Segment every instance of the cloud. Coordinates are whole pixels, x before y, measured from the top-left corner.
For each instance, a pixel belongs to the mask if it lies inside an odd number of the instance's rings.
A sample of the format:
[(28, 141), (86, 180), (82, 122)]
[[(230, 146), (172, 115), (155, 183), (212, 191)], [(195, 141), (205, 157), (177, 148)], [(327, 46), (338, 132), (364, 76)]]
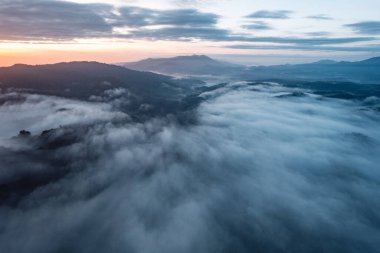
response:
[(157, 10), (135, 7), (123, 7), (119, 9), (120, 15), (118, 18), (118, 25), (122, 26), (135, 27), (140, 27), (158, 25), (186, 26), (197, 27), (212, 26), (216, 24), (219, 18), (217, 15), (210, 13), (202, 13), (194, 9), (163, 10)]
[(317, 14), (319, 15), (314, 15), (308, 16), (306, 17), (310, 19), (321, 20), (332, 20), (333, 18), (327, 15), (323, 14)]
[(242, 28), (253, 30), (270, 30), (274, 29), (267, 23), (262, 21), (255, 21), (250, 24), (242, 26), (244, 27)]
[(251, 14), (246, 16), (247, 18), (260, 19), (289, 19), (291, 14), (294, 12), (287, 10), (278, 10), (274, 11), (266, 10), (259, 10), (261, 11), (257, 11)]
[(358, 42), (372, 41), (376, 39), (372, 37), (354, 37), (338, 38), (322, 37), (314, 38), (292, 37), (244, 37), (230, 36), (227, 40), (234, 41), (259, 42), (263, 42), (289, 44), (289, 43), (293, 44), (306, 45), (317, 45), (340, 44), (344, 44)]
[(248, 49), (265, 50), (294, 50), (317, 51), (335, 51), (340, 52), (338, 51), (345, 52), (371, 52), (380, 53), (380, 46), (374, 44), (363, 46), (331, 46), (314, 44), (284, 45), (271, 45), (239, 44), (231, 45), (226, 46), (227, 48), (238, 49), (245, 49), (250, 50)]
[(369, 41), (373, 40), (373, 38), (358, 37), (344, 38), (328, 38), (324, 37), (326, 38), (313, 38), (309, 39), (305, 38), (293, 38), (295, 39), (289, 38), (280, 38), (276, 41), (287, 43), (285, 42), (293, 43), (317, 45), (336, 44), (341, 44), (352, 43), (356, 42)]
[(350, 28), (356, 32), (360, 34), (365, 34), (376, 35), (380, 34), (380, 21), (369, 21), (367, 22), (362, 22), (349, 24), (345, 25)]
[(51, 39), (62, 40), (70, 40), (74, 38), (93, 37), (103, 37), (112, 33), (113, 26), (106, 22), (105, 18), (112, 15), (113, 6), (105, 4), (79, 4), (71, 2), (62, 1), (38, 0), (29, 1), (19, 0), (2, 0), (0, 6), (0, 31), (1, 29), (0, 40), (7, 40)]
[[(28, 1), (20, 0), (12, 1), (4, 0), (0, 6), (0, 27), (1, 31), (0, 40), (70, 40), (76, 38), (98, 38), (117, 37), (113, 29), (122, 27), (135, 28), (142, 28), (147, 26), (166, 25), (176, 27), (213, 27), (217, 22), (218, 16), (211, 13), (202, 13), (194, 9), (160, 10), (156, 10), (129, 6), (117, 8), (111, 5), (105, 4), (81, 4), (63, 1), (54, 1), (46, 0)], [(26, 18), (29, 22), (24, 22)]]
[(318, 32), (311, 32), (305, 33), (306, 35), (320, 37), (325, 37), (332, 34), (330, 33), (325, 31), (322, 31)]
[(359, 42), (367, 42), (377, 40), (373, 37), (345, 37), (339, 38), (319, 37), (315, 38), (295, 37), (256, 37), (244, 34), (233, 34), (228, 30), (215, 27), (165, 27), (167, 28), (147, 29), (140, 29), (131, 31), (126, 35), (117, 35), (121, 38), (150, 39), (148, 40), (177, 40), (190, 41), (194, 39), (200, 39), (212, 41), (229, 42), (264, 42), (280, 44), (316, 45), (345, 44)]
[(142, 29), (136, 30), (125, 36), (121, 35), (121, 37), (134, 38), (138, 39), (163, 40), (183, 40), (188, 41), (194, 39), (200, 39), (217, 41), (221, 41), (230, 40), (229, 31), (222, 29), (215, 28), (211, 27), (167, 27), (169, 28), (151, 29)]
[[(100, 122), (109, 121), (113, 119), (126, 119), (129, 117), (125, 114), (120, 112), (114, 112), (112, 109), (112, 103), (92, 103), (73, 100), (55, 97), (31, 94), (31, 95), (14, 92), (12, 93), (0, 94), (0, 101), (10, 101), (0, 106), (0, 115), (5, 118), (9, 119), (7, 123), (0, 126), (0, 139), (8, 138), (17, 134), (20, 129), (18, 127), (23, 125), (28, 126), (28, 130), (34, 134), (38, 134), (47, 129), (56, 128), (64, 125), (91, 124), (95, 122)], [(121, 88), (104, 91), (107, 97), (114, 98), (125, 94)], [(16, 102), (21, 100), (22, 103)], [(12, 116), (17, 115), (17, 117)]]
[[(69, 41), (81, 38), (102, 38), (164, 40), (183, 41), (203, 40), (208, 41), (231, 42), (263, 42), (279, 44), (294, 44), (299, 46), (308, 45), (323, 45), (342, 44), (358, 42), (367, 42), (377, 40), (373, 37), (349, 37), (337, 38), (318, 35), (318, 38), (296, 37), (256, 37), (246, 33), (237, 33), (229, 29), (221, 27), (219, 21), (221, 17), (213, 13), (203, 12), (196, 9), (183, 9), (161, 10), (130, 6), (114, 6), (110, 4), (89, 4), (64, 1), (37, 0), (33, 1), (19, 0), (12, 1), (8, 0), (2, 0), (0, 7), (0, 40), (37, 41)], [(253, 19), (265, 18), (270, 19), (287, 19), (292, 12), (285, 10), (274, 11), (260, 10), (246, 17)], [(268, 30), (273, 28), (264, 21), (254, 21), (253, 23), (245, 25), (244, 29), (263, 30)], [(367, 33), (375, 35), (377, 31), (372, 23), (372, 28), (366, 28)], [(365, 28), (359, 28), (357, 23), (349, 26), (363, 33)]]
[[(142, 123), (95, 122), (83, 133), (77, 125), (73, 129), (81, 133), (81, 141), (53, 150), (34, 149), (25, 143), (22, 151), (0, 148), (1, 155), (7, 154), (0, 162), (1, 168), (0, 181), (3, 185), (23, 176), (32, 179), (42, 170), (46, 173), (65, 169), (66, 173), (39, 186), (21, 198), (14, 206), (0, 205), (1, 226), (0, 247), (2, 252), (147, 252), (294, 252), (300, 249), (307, 252), (317, 249), (324, 252), (355, 252), (359, 249), (374, 253), (379, 246), (379, 215), (377, 211), (380, 207), (378, 186), (380, 178), (377, 167), (380, 161), (377, 155), (380, 150), (379, 113), (369, 109), (365, 110), (359, 102), (330, 99), (310, 94), (307, 90), (288, 88), (278, 85), (233, 83), (201, 95), (206, 101), (197, 110), (199, 118), (197, 125), (179, 126), (168, 118), (158, 118)], [(34, 169), (22, 171), (10, 178), (15, 166)], [(42, 108), (30, 107), (30, 117)], [(27, 124), (20, 124), (19, 128), (28, 128)], [(47, 114), (39, 122), (46, 122)]]

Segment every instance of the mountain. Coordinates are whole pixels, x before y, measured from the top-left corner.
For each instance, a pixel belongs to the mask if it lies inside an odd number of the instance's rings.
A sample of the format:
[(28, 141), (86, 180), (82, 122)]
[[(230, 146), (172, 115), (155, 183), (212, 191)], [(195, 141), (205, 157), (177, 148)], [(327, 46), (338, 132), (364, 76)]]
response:
[[(302, 89), (309, 92), (314, 94), (319, 95), (326, 97), (350, 100), (363, 101), (363, 104), (368, 105), (374, 105), (373, 109), (379, 110), (380, 108), (379, 100), (380, 94), (380, 85), (368, 84), (363, 83), (343, 82), (321, 81), (299, 81), (289, 80), (273, 79), (269, 79), (265, 82), (259, 81), (254, 81), (250, 82), (250, 85), (267, 85), (269, 86), (275, 83), (281, 84), (282, 86), (291, 88)], [(305, 92), (296, 91), (290, 94), (281, 94), (276, 97), (297, 97), (306, 96)]]
[[(116, 99), (122, 96), (124, 102), (120, 109), (134, 116), (139, 116), (149, 114), (154, 115), (172, 113), (177, 112), (182, 105), (182, 100), (188, 94), (192, 92), (194, 87), (203, 83), (199, 81), (174, 79), (172, 77), (146, 72), (141, 72), (114, 65), (110, 65), (96, 62), (71, 62), (63, 63), (35, 66), (19, 64), (9, 67), (4, 67), (0, 68), (0, 91), (14, 90), (45, 95), (51, 95), (84, 100), (93, 101), (111, 102)], [(145, 109), (150, 107), (150, 111)]]
[(321, 64), (322, 64), (326, 65), (338, 63), (336, 61), (330, 60), (321, 60), (313, 63), (311, 64), (318, 64), (316, 65)]
[(380, 57), (375, 57), (367, 60), (355, 62), (337, 62), (329, 60), (324, 60), (308, 64), (287, 65), (265, 66), (256, 66), (248, 68), (240, 78), (253, 80), (272, 79), (300, 80), (303, 81), (336, 81), (380, 84)]
[(222, 75), (226, 74), (231, 75), (231, 74), (243, 71), (245, 67), (244, 66), (221, 61), (216, 60), (204, 55), (194, 55), (190, 56), (179, 56), (171, 58), (150, 58), (136, 62), (126, 63), (120, 64), (131, 69), (143, 71), (151, 71), (164, 74), (175, 75), (189, 75), (193, 76), (200, 75)]
[(268, 66), (255, 66), (249, 67), (216, 60), (204, 55), (193, 55), (191, 56), (180, 56), (172, 58), (161, 58), (153, 59), (151, 58), (136, 62), (128, 63), (123, 63), (120, 65), (133, 69), (143, 71), (149, 71), (171, 75), (176, 75), (191, 76), (201, 79), (213, 77), (216, 78), (223, 78), (226, 80), (254, 80), (277, 79), (307, 81), (333, 81), (346, 82), (369, 83), (380, 83), (380, 56), (362, 61), (354, 62), (339, 62), (331, 60), (323, 60), (306, 64), (292, 64)]
[(380, 57), (375, 57), (365, 60), (357, 62), (357, 64), (362, 65), (375, 65), (379, 66), (380, 64)]
[(165, 90), (165, 96), (169, 96), (172, 91), (169, 87), (174, 85), (173, 78), (152, 73), (144, 73), (113, 65), (109, 65), (95, 62), (71, 62), (69, 63), (63, 63), (33, 66), (29, 65), (18, 64), (11, 67), (6, 67), (0, 68), (0, 80), (2, 88), (13, 88), (33, 90), (43, 94), (52, 95), (57, 95), (76, 98), (85, 98), (91, 95), (97, 95), (108, 89), (119, 87), (126, 88), (138, 93), (148, 89), (151, 96), (159, 96), (161, 91)]

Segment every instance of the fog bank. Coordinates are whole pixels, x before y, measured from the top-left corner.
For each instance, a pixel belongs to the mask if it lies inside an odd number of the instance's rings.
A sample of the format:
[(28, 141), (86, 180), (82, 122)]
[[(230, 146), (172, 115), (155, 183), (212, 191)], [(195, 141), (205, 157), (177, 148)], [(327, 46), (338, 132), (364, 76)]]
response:
[[(305, 90), (284, 87), (274, 84), (261, 84), (233, 83), (200, 96), (205, 100), (196, 110), (198, 121), (194, 125), (180, 126), (170, 117), (153, 118), (143, 123), (128, 121), (128, 116), (103, 102), (92, 103), (35, 95), (23, 95), (23, 99), (13, 103), (5, 103), (0, 106), (1, 132), (0, 154), (8, 157), (0, 162), (0, 185), (12, 185), (29, 173), (28, 168), (43, 174), (61, 168), (65, 173), (51, 181), (39, 185), (16, 201), (0, 204), (0, 252), (7, 252), (217, 252), (376, 252), (380, 246), (380, 169), (380, 114), (357, 101), (340, 100), (314, 95)], [(65, 131), (73, 130), (81, 133), (79, 139), (49, 151), (37, 147), (42, 130), (60, 127)], [(30, 130), (33, 135), (29, 141), (12, 137), (22, 129)]]

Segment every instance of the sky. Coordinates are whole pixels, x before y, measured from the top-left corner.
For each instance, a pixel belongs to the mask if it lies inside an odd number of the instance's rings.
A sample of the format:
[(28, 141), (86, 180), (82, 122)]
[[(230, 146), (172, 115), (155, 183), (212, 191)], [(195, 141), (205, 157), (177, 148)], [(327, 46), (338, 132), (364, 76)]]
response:
[(380, 55), (380, 1), (376, 0), (319, 0), (286, 0), (143, 0), (115, 0), (107, 1), (85, 0), (60, 1), (52, 0), (0, 0), (0, 66), (9, 66), (17, 63), (36, 64), (86, 60), (113, 63), (134, 61), (149, 57), (170, 57), (178, 55), (205, 54), (215, 58), (250, 65), (266, 65), (288, 63), (310, 62), (322, 59), (347, 60), (360, 60)]

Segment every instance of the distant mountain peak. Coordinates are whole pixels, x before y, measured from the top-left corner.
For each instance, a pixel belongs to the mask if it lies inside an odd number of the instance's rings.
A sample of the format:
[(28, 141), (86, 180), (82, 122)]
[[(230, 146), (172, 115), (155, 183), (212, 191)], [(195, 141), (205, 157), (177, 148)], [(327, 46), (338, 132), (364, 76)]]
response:
[(193, 55), (185, 55), (177, 56), (173, 58), (165, 58), (163, 59), (172, 60), (191, 60), (208, 61), (217, 61), (206, 55), (199, 55), (195, 54)]
[(216, 60), (206, 55), (201, 55), (196, 54), (192, 55), (186, 55), (178, 56), (170, 58), (163, 58), (147, 59), (136, 62), (122, 64), (122, 66), (133, 69), (143, 71), (151, 71), (159, 73), (169, 74), (198, 75), (223, 75), (227, 73), (236, 72), (242, 71), (244, 67), (240, 65)]
[(189, 58), (205, 58), (212, 59), (206, 55), (196, 54), (192, 54), (194, 55), (180, 55), (176, 57)]
[(323, 59), (325, 60), (320, 60), (316, 62), (312, 63), (315, 64), (323, 64), (327, 65), (329, 64), (333, 64), (337, 63), (336, 61), (328, 59)]
[(9, 67), (18, 68), (22, 68), (27, 67), (32, 65), (29, 65), (20, 63), (16, 63), (18, 64), (15, 64)]
[(363, 63), (380, 63), (380, 56), (376, 57), (370, 58), (369, 59), (361, 61)]
[(213, 59), (206, 55), (201, 55), (193, 54), (195, 55), (187, 56), (188, 57), (200, 59), (206, 59), (213, 60)]

